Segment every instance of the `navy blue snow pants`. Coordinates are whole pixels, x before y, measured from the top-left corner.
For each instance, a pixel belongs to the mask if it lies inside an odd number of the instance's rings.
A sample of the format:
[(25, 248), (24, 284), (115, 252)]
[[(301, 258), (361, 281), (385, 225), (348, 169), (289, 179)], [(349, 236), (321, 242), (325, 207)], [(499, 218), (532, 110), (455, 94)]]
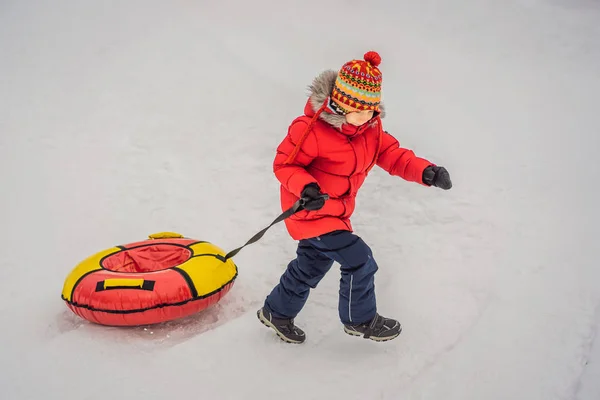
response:
[(339, 316), (342, 323), (354, 325), (370, 321), (376, 314), (376, 301), (374, 289), (374, 275), (378, 268), (368, 245), (359, 237), (348, 231), (336, 231), (328, 234), (313, 238), (299, 241), (297, 252), (297, 258), (291, 261), (282, 276), (279, 283), (266, 298), (265, 306), (276, 318), (295, 318), (306, 303), (311, 288), (315, 289), (319, 282), (329, 270), (335, 261), (341, 265), (341, 277), (339, 291)]

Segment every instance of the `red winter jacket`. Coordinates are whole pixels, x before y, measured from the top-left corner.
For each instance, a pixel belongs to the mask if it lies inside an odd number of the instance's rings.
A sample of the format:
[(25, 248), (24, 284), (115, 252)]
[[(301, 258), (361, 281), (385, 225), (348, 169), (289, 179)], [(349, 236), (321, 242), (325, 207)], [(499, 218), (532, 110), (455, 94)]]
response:
[(376, 164), (392, 175), (421, 184), (423, 170), (432, 163), (416, 156), (411, 150), (399, 147), (398, 141), (381, 128), (381, 119), (384, 115), (378, 115), (359, 128), (345, 123), (345, 117), (333, 113), (326, 104), (337, 75), (336, 71), (326, 71), (315, 79), (311, 87), (312, 92), (305, 107), (304, 114), (293, 121), (287, 135), (278, 147), (273, 166), (275, 175), (281, 184), (280, 190), (282, 210), (290, 208), (299, 198), (304, 187), (311, 183), (317, 183), (323, 192), (330, 196), (322, 209), (314, 211), (301, 211), (284, 220), (290, 236), (296, 240), (314, 237), (337, 230), (352, 230), (350, 218), (355, 208), (355, 198), (369, 171)]

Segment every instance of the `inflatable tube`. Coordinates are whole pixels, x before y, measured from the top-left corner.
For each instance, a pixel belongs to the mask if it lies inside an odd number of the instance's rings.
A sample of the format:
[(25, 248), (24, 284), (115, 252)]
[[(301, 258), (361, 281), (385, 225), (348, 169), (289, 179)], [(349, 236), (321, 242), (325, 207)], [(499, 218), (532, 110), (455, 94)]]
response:
[(198, 312), (215, 304), (231, 289), (238, 273), (237, 267), (231, 259), (225, 259), (223, 250), (208, 242), (189, 239), (175, 233), (165, 232), (152, 235), (147, 240), (109, 248), (89, 257), (77, 265), (66, 278), (61, 296), (69, 309), (82, 318), (101, 325), (118, 326), (130, 326), (154, 324), (184, 317)]

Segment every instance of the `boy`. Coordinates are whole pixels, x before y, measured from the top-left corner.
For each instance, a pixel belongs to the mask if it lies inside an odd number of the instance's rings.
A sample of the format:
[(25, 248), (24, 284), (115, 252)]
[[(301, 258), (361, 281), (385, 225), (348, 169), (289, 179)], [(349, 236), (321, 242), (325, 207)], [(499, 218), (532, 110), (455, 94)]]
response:
[[(290, 262), (279, 283), (266, 298), (264, 305), (257, 313), (259, 320), (274, 330), (282, 340), (292, 343), (305, 342), (305, 333), (294, 324), (294, 319), (302, 309), (308, 297), (310, 289), (315, 287), (336, 261), (341, 265), (341, 277), (339, 294), (339, 317), (346, 333), (378, 341), (391, 340), (401, 333), (400, 322), (377, 314), (374, 287), (374, 275), (378, 268), (370, 248), (361, 238), (353, 234), (350, 219), (355, 207), (355, 197), (371, 168), (377, 165), (392, 175), (427, 186), (434, 186), (447, 190), (453, 186), (447, 170), (417, 156), (409, 149), (401, 148), (395, 138), (383, 130), (381, 119), (385, 116), (381, 98), (382, 74), (378, 67), (382, 58), (371, 50), (364, 55), (364, 60), (353, 60), (344, 64), (339, 72), (325, 71), (314, 80), (303, 115), (293, 120), (286, 137), (278, 147), (274, 162), (274, 173), (281, 184), (280, 193), (283, 210), (288, 209), (300, 198), (310, 199), (302, 210), (284, 221), (291, 238), (299, 241), (296, 258)], [(322, 198), (323, 194), (329, 195), (329, 201)]]

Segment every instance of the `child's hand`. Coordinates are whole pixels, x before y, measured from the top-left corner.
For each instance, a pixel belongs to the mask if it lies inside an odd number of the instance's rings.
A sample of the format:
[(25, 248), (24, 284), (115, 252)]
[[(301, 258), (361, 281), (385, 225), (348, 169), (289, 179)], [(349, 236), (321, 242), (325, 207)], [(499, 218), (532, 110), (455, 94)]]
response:
[(307, 210), (312, 211), (321, 209), (325, 203), (325, 199), (322, 194), (319, 187), (317, 184), (312, 183), (305, 186), (301, 194), (301, 197), (308, 200), (304, 206), (304, 209)]
[(452, 186), (452, 184), (449, 173), (444, 167), (434, 166), (428, 166), (423, 172), (423, 178), (422, 176), (423, 183), (430, 186), (432, 185), (440, 188), (446, 190), (450, 189)]

